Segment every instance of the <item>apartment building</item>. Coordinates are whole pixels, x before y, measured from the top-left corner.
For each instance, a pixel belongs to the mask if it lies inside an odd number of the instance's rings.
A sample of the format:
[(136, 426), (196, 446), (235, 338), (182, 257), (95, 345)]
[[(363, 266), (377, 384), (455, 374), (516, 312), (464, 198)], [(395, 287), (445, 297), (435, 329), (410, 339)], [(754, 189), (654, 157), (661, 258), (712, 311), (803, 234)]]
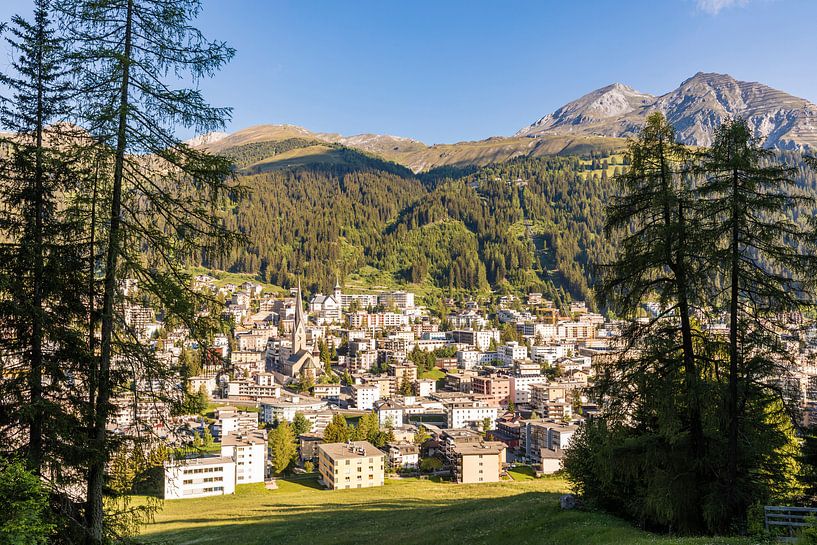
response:
[(164, 499), (178, 499), (195, 498), (235, 493), (235, 462), (231, 456), (211, 456), (208, 457), (167, 461), (164, 465), (165, 472), (164, 485)]
[(219, 436), (223, 437), (232, 434), (245, 434), (255, 432), (258, 428), (258, 420), (259, 414), (256, 412), (244, 411), (240, 411), (233, 407), (221, 407), (215, 411), (216, 427)]
[(504, 366), (512, 366), (515, 360), (523, 360), (528, 358), (528, 350), (526, 345), (521, 345), (516, 342), (509, 342), (503, 345), (502, 345), (497, 348), (497, 358)]
[(504, 443), (496, 441), (481, 441), (476, 443), (455, 444), (453, 448), (455, 462), (452, 466), (454, 481), (458, 483), (469, 483), (498, 482), (501, 477), (506, 448)]
[(338, 403), (340, 398), (341, 390), (341, 385), (334, 383), (328, 383), (326, 384), (318, 384), (314, 386), (313, 391), (314, 397), (333, 403)]
[(451, 467), (455, 482), (462, 483), (496, 482), (500, 480), (505, 454), (506, 445), (500, 442), (490, 441), (484, 441), (480, 434), (472, 430), (464, 429), (446, 429), (441, 434), (442, 451), (447, 462)]
[(486, 419), (490, 422), (489, 429), (494, 429), (498, 411), (497, 406), (491, 406), (488, 402), (475, 400), (471, 401), (456, 401), (444, 403), (447, 419), (447, 428), (468, 428), (481, 429)]
[(413, 292), (397, 291), (392, 292), (387, 292), (378, 295), (378, 303), (385, 307), (394, 307), (400, 310), (404, 310), (413, 309), (415, 306), (415, 296)]
[(508, 376), (496, 375), (488, 376), (477, 376), (472, 379), (472, 392), (474, 393), (492, 397), (498, 404), (506, 405), (510, 398), (510, 379)]
[(527, 404), (531, 402), (531, 387), (534, 385), (546, 384), (548, 381), (547, 377), (542, 375), (514, 375), (509, 378), (510, 386), (510, 398), (516, 405)]
[(235, 484), (243, 484), (264, 482), (266, 473), (267, 447), (267, 434), (265, 430), (256, 430), (249, 433), (235, 433), (223, 436), (221, 446), (221, 457), (229, 457), (235, 461)]
[(500, 338), (500, 332), (494, 329), (490, 330), (459, 329), (451, 332), (452, 342), (456, 344), (463, 344), (475, 347), (478, 351), (485, 351), (489, 350), (492, 341), (499, 344)]
[(281, 396), (281, 386), (273, 383), (260, 384), (255, 380), (232, 380), (227, 383), (224, 389), (226, 397), (230, 399), (248, 399), (257, 400), (260, 398), (273, 398)]
[(327, 443), (318, 445), (318, 467), (324, 486), (332, 490), (381, 486), (384, 484), (385, 454), (367, 441), (356, 441), (345, 443)]
[(369, 384), (355, 384), (352, 387), (356, 408), (360, 410), (372, 410), (376, 401), (380, 399), (381, 395), (380, 389), (377, 385)]

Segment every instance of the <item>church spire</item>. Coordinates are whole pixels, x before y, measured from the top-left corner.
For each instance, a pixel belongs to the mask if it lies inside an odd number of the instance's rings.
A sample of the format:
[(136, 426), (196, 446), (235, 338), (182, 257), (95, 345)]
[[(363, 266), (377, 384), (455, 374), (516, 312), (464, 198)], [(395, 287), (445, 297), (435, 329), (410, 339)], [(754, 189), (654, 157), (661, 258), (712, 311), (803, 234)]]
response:
[(341, 303), (341, 288), (338, 277), (336, 274), (336, 283), (334, 288), (333, 295), (335, 301), (339, 306)]
[(301, 282), (299, 277), (297, 291), (295, 299), (295, 313), (292, 336), (292, 354), (297, 353), (298, 351), (306, 349), (306, 333), (305, 329), (306, 325), (306, 319), (303, 312), (303, 302), (302, 297)]

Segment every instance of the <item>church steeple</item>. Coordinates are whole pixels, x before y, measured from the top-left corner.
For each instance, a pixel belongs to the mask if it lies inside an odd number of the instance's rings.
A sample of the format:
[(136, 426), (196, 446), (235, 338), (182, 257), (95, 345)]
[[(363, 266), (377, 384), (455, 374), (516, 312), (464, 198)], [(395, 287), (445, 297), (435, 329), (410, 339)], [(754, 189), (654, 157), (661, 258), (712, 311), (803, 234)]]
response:
[(336, 283), (335, 285), (333, 294), (334, 298), (338, 304), (340, 304), (341, 296), (341, 288), (338, 277), (336, 275)]
[(293, 354), (306, 349), (306, 318), (303, 312), (303, 303), (302, 298), (301, 283), (299, 278), (297, 291), (295, 299), (295, 313), (292, 337), (292, 352)]

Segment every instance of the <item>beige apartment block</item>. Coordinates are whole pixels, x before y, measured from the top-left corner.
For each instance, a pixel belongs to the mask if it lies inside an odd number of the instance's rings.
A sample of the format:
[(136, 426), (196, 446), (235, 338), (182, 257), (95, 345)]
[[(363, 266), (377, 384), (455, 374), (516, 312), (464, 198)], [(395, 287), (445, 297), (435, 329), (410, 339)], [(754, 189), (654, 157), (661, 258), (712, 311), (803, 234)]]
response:
[(318, 467), (323, 483), (327, 488), (336, 490), (341, 489), (364, 488), (384, 485), (384, 468), (385, 454), (367, 441), (354, 441), (346, 443), (330, 443), (318, 445)]
[(454, 445), (453, 450), (455, 457), (454, 476), (457, 483), (471, 483), (498, 482), (501, 477), (506, 446), (503, 442), (485, 441), (483, 442), (460, 443)]

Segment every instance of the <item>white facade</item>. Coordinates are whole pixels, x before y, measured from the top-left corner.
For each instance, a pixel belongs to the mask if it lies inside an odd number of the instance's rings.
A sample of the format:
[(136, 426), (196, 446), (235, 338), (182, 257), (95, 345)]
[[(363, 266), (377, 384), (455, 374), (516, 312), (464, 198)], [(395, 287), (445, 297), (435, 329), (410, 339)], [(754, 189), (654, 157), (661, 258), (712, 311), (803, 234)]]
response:
[(233, 494), (235, 490), (236, 467), (232, 457), (226, 456), (208, 457), (165, 462), (164, 499), (178, 499), (195, 498), (228, 494)]
[(531, 403), (531, 385), (536, 384), (547, 384), (547, 377), (541, 375), (525, 375), (521, 376), (510, 376), (510, 396), (515, 405)]
[(432, 379), (418, 379), (415, 383), (415, 387), (416, 393), (418, 397), (429, 397), (436, 392), (436, 382)]
[(481, 429), (484, 421), (487, 417), (490, 421), (490, 429), (494, 429), (498, 411), (497, 407), (493, 407), (482, 401), (473, 401), (469, 402), (456, 402), (444, 404), (447, 416), (447, 428), (472, 428)]
[(281, 386), (274, 384), (261, 385), (254, 381), (240, 380), (228, 382), (226, 386), (226, 395), (228, 398), (239, 397), (244, 397), (257, 399), (264, 397), (272, 398), (281, 396)]
[(531, 359), (538, 364), (546, 364), (551, 366), (560, 358), (566, 357), (572, 346), (568, 345), (549, 345), (547, 346), (535, 346), (531, 347)]
[(385, 307), (393, 306), (401, 310), (413, 309), (415, 307), (414, 296), (414, 292), (396, 291), (380, 294), (378, 297), (378, 302)]
[(577, 321), (572, 322), (560, 322), (557, 327), (557, 335), (560, 340), (570, 342), (581, 341), (594, 338), (596, 326), (593, 323)]
[(392, 427), (401, 427), (404, 423), (404, 411), (402, 407), (398, 407), (392, 406), (387, 403), (383, 405), (377, 410), (380, 426), (383, 427), (390, 423)]
[(264, 482), (267, 456), (267, 443), (266, 432), (261, 429), (256, 432), (244, 435), (232, 434), (223, 437), (221, 447), (222, 457), (231, 457), (235, 462), (235, 484), (257, 483)]
[(248, 433), (258, 429), (258, 413), (246, 411), (218, 410), (216, 415), (217, 421), (217, 426), (221, 437), (226, 437), (227, 435), (241, 433)]
[(293, 421), (297, 412), (319, 411), (327, 407), (327, 403), (323, 400), (314, 398), (308, 396), (294, 395), (291, 394), (287, 396), (275, 399), (264, 399), (260, 400), (261, 418), (262, 422), (267, 423), (279, 422), (285, 420), (289, 422)]
[(528, 355), (528, 350), (526, 345), (521, 345), (516, 342), (509, 342), (497, 348), (497, 356), (502, 365), (509, 366), (513, 365), (514, 361), (527, 359)]
[(372, 410), (376, 401), (380, 400), (380, 387), (373, 385), (354, 385), (353, 387), (356, 408), (360, 410)]

